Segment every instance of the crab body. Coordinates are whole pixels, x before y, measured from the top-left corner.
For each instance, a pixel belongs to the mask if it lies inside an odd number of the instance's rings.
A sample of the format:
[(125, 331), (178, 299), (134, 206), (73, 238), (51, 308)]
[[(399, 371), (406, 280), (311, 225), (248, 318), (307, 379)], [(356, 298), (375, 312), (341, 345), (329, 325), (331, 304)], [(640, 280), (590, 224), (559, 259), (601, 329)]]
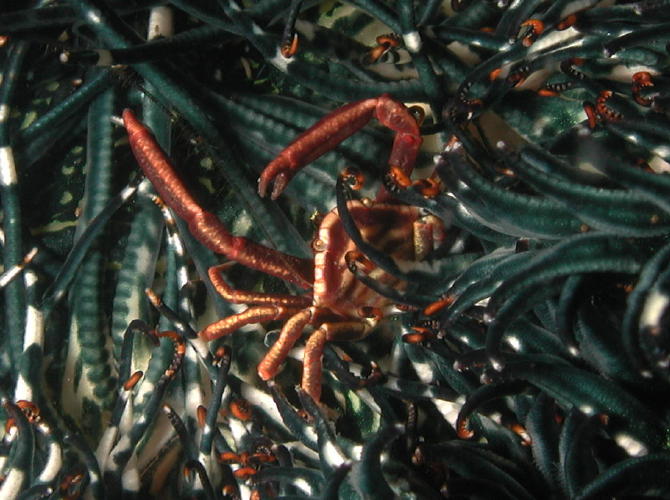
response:
[[(293, 283), (309, 291), (303, 295), (269, 294), (232, 289), (223, 275), (230, 263), (210, 268), (209, 277), (217, 291), (227, 300), (249, 306), (246, 310), (222, 319), (204, 328), (198, 335), (208, 341), (233, 332), (247, 324), (278, 320), (283, 322), (280, 335), (258, 366), (258, 373), (264, 381), (273, 378), (304, 330), (311, 327), (304, 354), (302, 387), (314, 400), (319, 401), (321, 392), (321, 359), (326, 341), (359, 339), (367, 335), (383, 316), (392, 301), (364, 285), (351, 270), (353, 262), (374, 280), (394, 288), (404, 288), (404, 283), (373, 264), (361, 253), (348, 235), (336, 208), (325, 215), (320, 223), (312, 246), (314, 253), (313, 259), (301, 259), (231, 234), (216, 216), (204, 210), (188, 192), (168, 158), (146, 128), (138, 121), (130, 110), (125, 110), (123, 116), (132, 149), (141, 168), (168, 206), (187, 222), (191, 233), (207, 247), (235, 262)], [(416, 120), (405, 106), (387, 95), (347, 105), (331, 113), (301, 135), (268, 165), (258, 181), (261, 197), (272, 182), (272, 197), (276, 198), (293, 175), (303, 166), (334, 147), (363, 126), (374, 116), (396, 133), (389, 163), (392, 168), (410, 175), (421, 141)], [(432, 216), (424, 216), (418, 208), (388, 201), (388, 193), (382, 191), (377, 200), (348, 201), (347, 209), (366, 243), (390, 256), (399, 264), (423, 259), (443, 236), (443, 222)]]
[[(313, 244), (314, 252), (314, 282), (313, 295), (314, 305), (327, 307), (341, 313), (363, 306), (381, 308), (387, 305), (386, 300), (361, 283), (349, 270), (348, 258), (356, 254), (358, 249), (345, 231), (337, 209), (333, 209), (322, 220)], [(425, 231), (426, 227), (437, 229), (442, 226), (440, 220), (431, 216), (422, 217), (419, 210), (415, 207), (404, 205), (371, 202), (349, 201), (348, 208), (365, 241), (399, 261), (413, 261), (420, 260), (425, 256), (427, 248), (433, 249), (432, 231)], [(404, 283), (378, 268), (372, 268), (369, 272), (370, 277), (385, 284), (395, 287), (402, 287)]]

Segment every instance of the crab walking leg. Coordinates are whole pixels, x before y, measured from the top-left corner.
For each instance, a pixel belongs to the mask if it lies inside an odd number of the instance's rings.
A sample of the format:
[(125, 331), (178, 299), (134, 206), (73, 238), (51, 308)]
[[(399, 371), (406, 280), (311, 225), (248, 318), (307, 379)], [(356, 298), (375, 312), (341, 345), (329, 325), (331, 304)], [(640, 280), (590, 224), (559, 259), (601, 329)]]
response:
[(306, 342), (303, 361), (303, 369), (301, 385), (303, 389), (314, 401), (319, 402), (321, 397), (322, 375), (322, 357), (327, 337), (326, 330), (322, 327), (312, 333)]
[(209, 325), (202, 330), (199, 334), (201, 338), (207, 341), (211, 341), (231, 333), (248, 324), (261, 323), (277, 320), (283, 320), (291, 317), (301, 310), (277, 306), (266, 306), (262, 305), (251, 307), (242, 312), (227, 317)]
[(359, 321), (347, 321), (343, 322), (330, 322), (322, 324), (319, 328), (312, 333), (306, 342), (303, 361), (303, 368), (301, 386), (306, 393), (310, 395), (314, 401), (319, 402), (321, 397), (322, 377), (322, 358), (325, 345), (327, 341), (349, 340), (353, 340), (365, 337), (370, 328), (365, 322)]
[(266, 381), (274, 377), (277, 373), (281, 364), (287, 357), (290, 351), (302, 334), (303, 330), (313, 318), (314, 308), (308, 308), (299, 312), (293, 316), (284, 324), (279, 337), (272, 346), (258, 366), (257, 370), (260, 377)]
[(386, 93), (377, 98), (366, 99), (348, 104), (330, 113), (300, 135), (273, 160), (269, 163), (260, 176), (258, 189), (261, 197), (265, 196), (269, 185), (273, 182), (271, 198), (276, 200), (287, 184), (299, 169), (332, 149), (364, 126), (374, 117), (382, 124), (396, 133), (390, 159), (390, 164), (397, 164), (404, 170), (413, 168), (415, 159), (422, 141), (418, 123), (404, 104), (392, 98)]
[(215, 215), (202, 209), (190, 194), (177, 175), (174, 167), (162, 149), (155, 140), (149, 130), (138, 120), (129, 108), (123, 111), (123, 120), (128, 133), (130, 144), (137, 161), (144, 173), (150, 180), (161, 197), (188, 225), (192, 235), (211, 250), (224, 255), (228, 258), (248, 267), (258, 270), (295, 284), (303, 288), (310, 288), (313, 278), (312, 259), (303, 259), (288, 255), (258, 244), (246, 238), (233, 236), (218, 219)]
[(261, 292), (257, 292), (235, 289), (230, 286), (225, 280), (222, 273), (231, 266), (235, 262), (228, 262), (220, 265), (210, 267), (208, 271), (209, 278), (217, 292), (227, 301), (238, 304), (249, 304), (258, 305), (265, 304), (296, 308), (305, 308), (312, 304), (312, 298), (306, 295), (300, 296), (296, 296), (285, 294), (276, 294)]

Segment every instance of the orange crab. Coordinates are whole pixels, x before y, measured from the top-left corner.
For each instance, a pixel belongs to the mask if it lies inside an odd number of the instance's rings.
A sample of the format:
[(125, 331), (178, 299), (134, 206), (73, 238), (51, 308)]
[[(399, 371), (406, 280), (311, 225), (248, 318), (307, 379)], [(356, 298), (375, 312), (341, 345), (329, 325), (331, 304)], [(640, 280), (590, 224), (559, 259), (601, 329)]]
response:
[[(229, 263), (210, 268), (209, 276), (216, 290), (228, 301), (249, 305), (245, 311), (226, 317), (204, 328), (198, 335), (209, 341), (230, 333), (247, 324), (279, 320), (284, 322), (279, 337), (258, 365), (258, 374), (264, 380), (272, 379), (305, 329), (312, 326), (304, 351), (302, 387), (315, 401), (320, 401), (322, 370), (321, 359), (326, 341), (354, 340), (366, 337), (393, 303), (359, 281), (349, 267), (352, 262), (361, 262), (368, 276), (391, 287), (402, 288), (404, 283), (374, 265), (361, 254), (345, 230), (336, 207), (323, 217), (312, 245), (314, 256), (310, 260), (288, 255), (245, 238), (232, 235), (216, 216), (202, 209), (186, 189), (168, 158), (147, 130), (128, 109), (122, 113), (131, 146), (139, 165), (168, 206), (187, 222), (191, 233), (207, 247), (233, 261), (295, 284), (308, 291), (303, 295), (267, 294), (233, 289), (222, 276)], [(389, 163), (395, 174), (407, 178), (411, 172), (422, 141), (417, 121), (408, 108), (388, 95), (366, 99), (346, 105), (332, 112), (298, 137), (265, 168), (259, 179), (259, 193), (262, 197), (272, 184), (271, 198), (277, 198), (294, 174), (306, 164), (322, 155), (364, 126), (373, 116), (396, 133)], [(421, 261), (443, 238), (443, 224), (437, 217), (423, 215), (419, 208), (388, 201), (389, 195), (384, 190), (374, 202), (350, 200), (347, 207), (365, 242), (398, 261)]]

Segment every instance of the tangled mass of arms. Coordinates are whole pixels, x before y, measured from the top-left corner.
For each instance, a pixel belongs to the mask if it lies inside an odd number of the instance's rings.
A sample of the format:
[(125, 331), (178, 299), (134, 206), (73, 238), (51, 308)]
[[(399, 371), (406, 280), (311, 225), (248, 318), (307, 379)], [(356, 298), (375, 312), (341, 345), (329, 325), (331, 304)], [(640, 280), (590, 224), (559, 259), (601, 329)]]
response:
[[(0, 367), (17, 388), (3, 403), (7, 418), (0, 493), (31, 484), (35, 495), (91, 491), (139, 494), (153, 481), (168, 488), (180, 481), (185, 496), (199, 489), (240, 497), (241, 486), (256, 494), (326, 496), (338, 489), (389, 498), (395, 494), (438, 495), (529, 498), (538, 496), (596, 498), (625, 494), (667, 495), (669, 350), (667, 319), (670, 256), (669, 153), (668, 0), (597, 2), (356, 0), (345, 2), (257, 1), (165, 2), (187, 21), (172, 34), (157, 28), (155, 2), (140, 2), (128, 13), (119, 1), (77, 0), (0, 13), (4, 66), (0, 81), (0, 152), (4, 271), (0, 284), (6, 298), (5, 331), (27, 333), (10, 337)], [(137, 162), (160, 196), (161, 214), (152, 205), (153, 193), (132, 179), (116, 198), (111, 180), (129, 151), (108, 118), (124, 107), (138, 108), (138, 94), (144, 95), (140, 120), (128, 109), (122, 115)], [(228, 210), (225, 224), (203, 207), (215, 206), (186, 188), (191, 165), (198, 177), (223, 176), (230, 196), (210, 211)], [(189, 326), (203, 316), (201, 295), (189, 296), (190, 265), (221, 297), (219, 319), (196, 333)], [(160, 147), (173, 128), (199, 140), (173, 151), (174, 158), (205, 152), (200, 165), (171, 161)], [(146, 291), (165, 325), (152, 331), (142, 290), (155, 285), (165, 299)], [(180, 238), (168, 206), (215, 256)], [(252, 323), (268, 327), (265, 356), (256, 352), (257, 329), (250, 333)], [(161, 474), (179, 461), (188, 474), (167, 484)], [(424, 123), (420, 112), (402, 102), (429, 103), (432, 116)], [(260, 166), (286, 146), (261, 172), (257, 187), (246, 166)], [(71, 441), (69, 417), (91, 442)], [(74, 378), (72, 385), (44, 380), (51, 372)], [(303, 210), (319, 209), (311, 234)], [(325, 98), (345, 105), (330, 113), (321, 110)], [(76, 160), (55, 150), (72, 140)], [(28, 170), (32, 164), (60, 162), (60, 168)], [(94, 247), (103, 233), (113, 236), (114, 245)], [(352, 166), (382, 174), (366, 181)], [(293, 391), (297, 367), (302, 356), (302, 385)], [(393, 133), (365, 128), (373, 118)], [(299, 170), (333, 149), (311, 172)], [(54, 210), (31, 199), (43, 192)], [(139, 35), (151, 13), (149, 41)], [(241, 237), (244, 228), (267, 239)], [(87, 190), (71, 187), (75, 176)], [(162, 245), (163, 218), (169, 238)]]

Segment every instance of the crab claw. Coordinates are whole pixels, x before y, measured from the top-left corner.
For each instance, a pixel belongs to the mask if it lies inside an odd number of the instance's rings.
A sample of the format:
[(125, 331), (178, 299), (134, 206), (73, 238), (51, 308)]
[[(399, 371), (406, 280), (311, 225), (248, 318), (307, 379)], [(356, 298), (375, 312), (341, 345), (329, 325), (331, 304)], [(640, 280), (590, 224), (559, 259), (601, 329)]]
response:
[(284, 157), (280, 156), (271, 162), (260, 175), (258, 182), (258, 192), (261, 197), (265, 197), (268, 187), (272, 184), (271, 200), (277, 199), (293, 176), (293, 172), (294, 168), (291, 168), (290, 164)]
[(267, 166), (260, 176), (258, 190), (261, 197), (265, 195), (270, 184), (273, 183), (271, 197), (276, 200), (293, 176), (303, 167), (336, 147), (343, 141), (362, 128), (374, 117), (383, 125), (395, 132), (394, 144), (389, 160), (389, 164), (398, 166), (408, 173), (412, 170), (421, 142), (420, 130), (416, 119), (402, 103), (393, 99), (386, 93), (378, 97), (365, 99), (351, 103), (334, 110), (302, 133), (271, 162)]

